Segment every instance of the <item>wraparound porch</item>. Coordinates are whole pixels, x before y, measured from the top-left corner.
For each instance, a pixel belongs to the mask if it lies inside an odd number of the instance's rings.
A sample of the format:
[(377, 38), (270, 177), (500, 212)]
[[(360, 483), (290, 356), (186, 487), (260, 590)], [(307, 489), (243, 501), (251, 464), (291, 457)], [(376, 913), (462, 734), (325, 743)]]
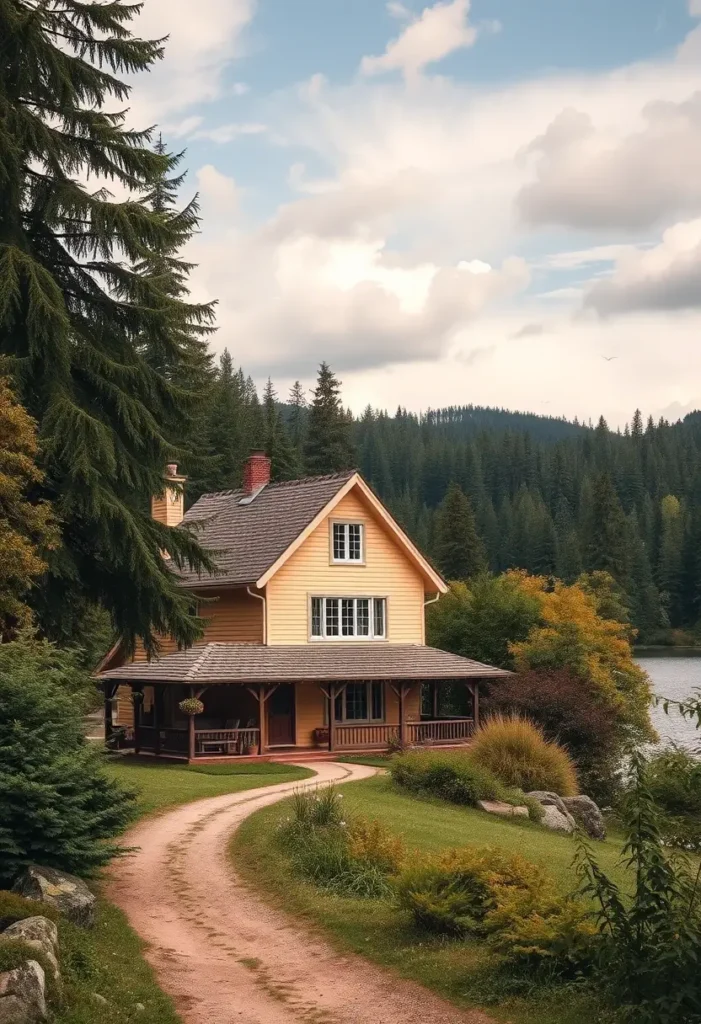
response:
[[(123, 728), (129, 733), (128, 744), (135, 752), (188, 760), (268, 757), (284, 753), (316, 751), (322, 753), (382, 750), (401, 745), (454, 745), (469, 742), (479, 722), (479, 693), (477, 681), (435, 680), (428, 681), (355, 680), (328, 682), (299, 682), (268, 684), (216, 684), (197, 686), (172, 683), (127, 684), (132, 721)], [(106, 738), (109, 744), (122, 723), (114, 721), (114, 704), (119, 684), (105, 679), (106, 717)], [(178, 707), (185, 698), (197, 698), (204, 705), (201, 715), (187, 715)], [(124, 706), (125, 694), (121, 692), (119, 704)]]

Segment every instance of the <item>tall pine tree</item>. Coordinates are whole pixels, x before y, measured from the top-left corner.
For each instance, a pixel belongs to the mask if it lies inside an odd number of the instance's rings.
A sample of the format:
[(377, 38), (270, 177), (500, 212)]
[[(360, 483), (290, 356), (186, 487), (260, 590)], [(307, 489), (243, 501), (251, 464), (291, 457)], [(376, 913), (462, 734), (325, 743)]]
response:
[[(150, 518), (149, 498), (162, 490), (165, 463), (180, 460), (191, 407), (188, 394), (144, 354), (145, 346), (175, 370), (185, 358), (182, 325), (210, 322), (211, 309), (188, 304), (184, 295), (172, 295), (178, 252), (197, 226), (197, 209), (190, 207), (178, 214), (152, 208), (154, 188), (173, 172), (178, 159), (150, 149), (148, 133), (126, 129), (123, 108), (130, 89), (119, 76), (148, 70), (163, 54), (162, 43), (133, 37), (129, 24), (142, 6), (117, 0), (107, 3), (72, 0), (0, 0), (0, 125), (0, 352), (6, 355), (22, 402), (38, 423), (46, 472), (44, 494), (53, 502), (62, 525), (62, 550), (51, 561), (39, 608), (43, 628), (55, 636), (76, 634), (84, 608), (103, 602), (129, 648), (141, 637), (148, 651), (156, 647), (156, 633), (170, 633), (185, 645), (201, 636), (201, 622), (192, 612), (192, 597), (179, 587), (169, 566), (210, 567), (195, 538), (184, 529), (169, 529)], [(130, 197), (117, 202), (104, 190), (90, 191), (83, 182), (91, 176), (112, 181)], [(149, 265), (155, 255), (171, 263), (167, 281)]]
[(340, 383), (326, 362), (322, 362), (319, 369), (316, 387), (308, 416), (305, 452), (306, 472), (311, 475), (319, 475), (342, 471), (353, 467), (355, 460), (355, 450), (353, 440), (353, 424), (342, 408), (340, 397)]
[(474, 513), (469, 499), (455, 482), (449, 486), (446, 496), (437, 511), (434, 548), (439, 567), (444, 576), (451, 580), (463, 580), (484, 571), (487, 567), (484, 546), (477, 532)]
[(270, 378), (268, 378), (264, 392), (263, 408), (265, 428), (264, 448), (271, 461), (271, 479), (275, 481), (295, 479), (300, 475), (296, 450), (292, 445), (284, 422), (277, 404), (277, 396)]

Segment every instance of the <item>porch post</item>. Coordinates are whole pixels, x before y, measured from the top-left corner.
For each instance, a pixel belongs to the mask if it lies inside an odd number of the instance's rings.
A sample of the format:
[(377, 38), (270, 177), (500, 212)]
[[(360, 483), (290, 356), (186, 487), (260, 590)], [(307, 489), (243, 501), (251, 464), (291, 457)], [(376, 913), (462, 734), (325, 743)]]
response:
[(143, 691), (131, 683), (134, 732), (134, 751), (137, 756), (140, 752), (140, 737), (141, 715)]
[(329, 687), (329, 751), (332, 752), (335, 750), (336, 742), (335, 705), (336, 695), (336, 686), (332, 682)]
[(406, 742), (406, 718), (405, 699), (408, 689), (403, 682), (401, 683), (398, 690), (399, 712), (399, 733), (400, 743), (404, 746)]
[(258, 690), (259, 712), (259, 754), (263, 755), (267, 745), (267, 732), (266, 709), (266, 689), (265, 684), (260, 684)]
[(472, 685), (473, 699), (473, 710), (474, 728), (476, 732), (479, 728), (479, 682), (475, 681)]
[[(188, 759), (190, 762), (195, 760), (195, 716), (191, 714), (188, 717)], [(192, 699), (195, 697), (195, 687), (190, 685), (188, 693), (189, 698)]]
[(104, 699), (104, 723), (105, 743), (108, 744), (113, 734), (112, 709), (112, 700), (116, 692), (118, 685), (106, 680), (103, 685)]
[(432, 712), (434, 721), (438, 719), (439, 695), (439, 687), (438, 682), (434, 680), (432, 683)]
[(153, 683), (153, 724), (155, 733), (154, 746), (156, 756), (160, 756), (160, 739), (158, 707), (158, 684)]

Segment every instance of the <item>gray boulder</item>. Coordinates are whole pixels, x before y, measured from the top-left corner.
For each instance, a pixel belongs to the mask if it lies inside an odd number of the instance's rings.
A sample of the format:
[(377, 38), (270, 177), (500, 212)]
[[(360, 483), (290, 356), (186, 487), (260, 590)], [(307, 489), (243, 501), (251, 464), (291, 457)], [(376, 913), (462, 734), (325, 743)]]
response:
[(0, 974), (0, 1024), (37, 1024), (47, 1019), (47, 1012), (45, 994), (45, 976), (42, 967), (35, 961), (29, 960), (12, 970)]
[(83, 927), (92, 927), (95, 919), (95, 897), (82, 879), (50, 868), (30, 865), (20, 877), (13, 887), (15, 891), (28, 898), (46, 903), (59, 911), (74, 924)]
[(602, 814), (597, 804), (589, 797), (585, 795), (579, 795), (573, 797), (563, 798), (564, 805), (580, 827), (591, 837), (598, 840), (604, 840), (606, 836), (606, 828)]
[(486, 812), (507, 817), (528, 817), (529, 813), (527, 807), (523, 806), (515, 806), (499, 801), (477, 801), (477, 807)]
[(58, 948), (58, 933), (56, 925), (47, 918), (40, 916), (34, 916), (14, 923), (2, 932), (1, 939), (8, 939), (19, 940), (41, 952), (52, 966), (54, 977), (58, 981), (60, 970), (57, 956)]
[(570, 815), (564, 816), (558, 808), (551, 804), (543, 805), (543, 816), (540, 823), (545, 827), (552, 830), (570, 834), (575, 831), (576, 826)]
[[(527, 796), (538, 801), (544, 809), (544, 814), (541, 824), (554, 830), (566, 832), (573, 832), (576, 828), (575, 820), (568, 810), (562, 798), (556, 793), (545, 791), (531, 791)], [(558, 813), (551, 813), (553, 811)]]

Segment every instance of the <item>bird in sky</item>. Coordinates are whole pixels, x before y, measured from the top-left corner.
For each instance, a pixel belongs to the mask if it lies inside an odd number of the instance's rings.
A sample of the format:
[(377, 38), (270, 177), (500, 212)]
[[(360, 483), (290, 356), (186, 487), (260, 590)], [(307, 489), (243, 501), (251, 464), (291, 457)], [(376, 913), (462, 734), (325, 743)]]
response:
[(608, 356), (602, 355), (602, 357), (605, 361), (609, 362), (614, 360), (618, 358), (618, 357), (614, 355), (612, 356)]

